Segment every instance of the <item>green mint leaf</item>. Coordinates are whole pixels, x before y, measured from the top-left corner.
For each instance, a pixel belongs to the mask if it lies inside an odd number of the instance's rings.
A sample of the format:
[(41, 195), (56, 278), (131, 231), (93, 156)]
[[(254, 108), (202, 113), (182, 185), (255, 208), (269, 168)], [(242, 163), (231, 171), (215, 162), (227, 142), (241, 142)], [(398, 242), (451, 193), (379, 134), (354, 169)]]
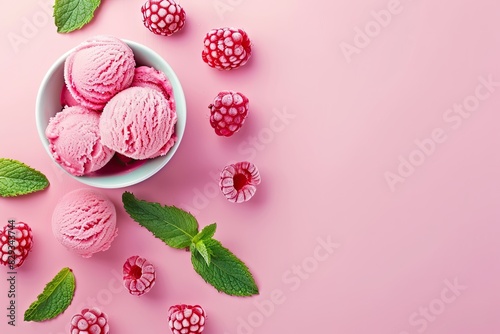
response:
[(66, 267), (61, 270), (45, 287), (42, 293), (38, 296), (36, 301), (31, 304), (24, 314), (24, 321), (34, 321), (39, 322), (54, 318), (65, 311), (72, 301), (75, 289), (75, 278), (71, 269)]
[(201, 240), (206, 240), (211, 239), (214, 235), (216, 230), (217, 224), (215, 223), (209, 225), (204, 227), (193, 239), (192, 242), (195, 243), (196, 243)]
[(150, 231), (156, 237), (160, 239), (170, 246), (178, 249), (190, 247), (193, 239), (198, 233), (198, 224), (196, 218), (187, 212), (173, 206), (163, 206), (158, 203), (153, 203), (137, 199), (131, 192), (125, 192), (122, 196), (122, 200), (125, 209), (131, 218)]
[(192, 252), (191, 260), (195, 270), (205, 281), (215, 287), (218, 291), (223, 292), (229, 295), (238, 296), (251, 296), (259, 293), (258, 288), (247, 266), (231, 252), (222, 246), (220, 242), (213, 239), (204, 240), (204, 244), (211, 255), (211, 261), (209, 266), (200, 252)]
[(196, 243), (193, 243), (194, 248), (195, 249), (191, 248), (191, 252), (198, 252), (203, 258), (208, 266), (210, 266), (211, 258), (211, 254), (205, 244), (203, 240), (201, 240)]
[(49, 186), (49, 182), (45, 175), (21, 162), (10, 159), (0, 158), (0, 196), (5, 197), (10, 197), (27, 194), (43, 190)]
[(68, 33), (81, 28), (93, 19), (95, 10), (99, 7), (101, 0), (55, 0), (54, 11), (55, 24), (57, 27), (57, 32), (62, 33)]
[(198, 252), (202, 256), (205, 261), (207, 265), (210, 265), (211, 258), (211, 254), (203, 241), (210, 240), (214, 236), (216, 229), (217, 225), (218, 224), (214, 223), (204, 227), (193, 239), (190, 250), (193, 252)]

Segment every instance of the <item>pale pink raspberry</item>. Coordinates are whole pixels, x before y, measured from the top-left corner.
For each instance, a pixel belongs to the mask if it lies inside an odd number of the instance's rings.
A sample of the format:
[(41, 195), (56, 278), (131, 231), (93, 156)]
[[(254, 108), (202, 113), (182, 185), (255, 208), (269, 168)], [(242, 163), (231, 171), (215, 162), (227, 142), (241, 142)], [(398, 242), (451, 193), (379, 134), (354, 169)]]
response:
[(226, 27), (223, 28), (213, 29), (207, 33), (204, 39), (204, 48), (202, 52), (202, 60), (211, 67), (223, 70), (229, 70), (238, 68), (246, 64), (251, 55), (251, 42), (245, 30)]
[(171, 329), (173, 334), (199, 334), (203, 332), (206, 318), (205, 312), (201, 306), (197, 305), (188, 305), (183, 304), (179, 305), (175, 305), (171, 307), (168, 312), (168, 324)]
[(26, 259), (33, 246), (33, 233), (28, 224), (21, 222), (12, 222), (0, 229), (0, 264), (7, 266), (12, 270), (21, 266)]
[(177, 32), (183, 28), (186, 18), (186, 14), (183, 8), (173, 0), (147, 0), (141, 8), (141, 13), (142, 11), (144, 25), (151, 31), (156, 34), (164, 36), (169, 36)]
[(253, 197), (256, 191), (256, 187), (261, 181), (260, 173), (254, 164), (244, 161), (246, 162), (240, 162), (226, 166), (222, 171), (220, 175), (220, 180), (219, 184), (223, 194), (231, 202), (239, 203), (247, 201)]
[(210, 113), (210, 125), (214, 128), (217, 135), (227, 137), (231, 136), (241, 128), (247, 116), (249, 108), (249, 99), (241, 93), (233, 91), (221, 91), (215, 98), (212, 104), (209, 105)]
[(125, 287), (129, 290), (130, 294), (139, 296), (143, 294), (148, 292), (154, 286), (156, 277), (155, 270), (154, 266), (150, 262), (144, 258), (137, 256), (132, 256), (127, 259), (123, 266), (123, 278)]
[(109, 328), (108, 319), (107, 315), (95, 307), (91, 309), (83, 309), (81, 313), (74, 315), (71, 321), (71, 325), (70, 334), (109, 334)]

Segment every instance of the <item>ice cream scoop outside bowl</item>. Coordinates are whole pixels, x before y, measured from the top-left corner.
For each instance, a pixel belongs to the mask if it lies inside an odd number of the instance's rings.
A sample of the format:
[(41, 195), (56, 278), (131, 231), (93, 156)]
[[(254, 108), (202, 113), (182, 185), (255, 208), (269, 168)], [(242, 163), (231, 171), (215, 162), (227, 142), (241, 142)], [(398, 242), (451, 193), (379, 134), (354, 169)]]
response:
[[(133, 41), (123, 40), (133, 51), (137, 66), (150, 66), (164, 73), (169, 80), (172, 86), (176, 108), (177, 120), (175, 127), (175, 133), (176, 139), (175, 143), (165, 155), (152, 159), (145, 160), (132, 168), (114, 173), (97, 173), (81, 176), (74, 176), (67, 172), (58, 164), (62, 172), (85, 184), (100, 188), (120, 188), (130, 186), (146, 180), (162, 169), (171, 159), (180, 145), (186, 125), (186, 103), (182, 87), (179, 80), (171, 67), (159, 54), (147, 47)], [(49, 142), (46, 137), (45, 132), (51, 118), (62, 109), (61, 102), (61, 92), (64, 85), (64, 62), (73, 50), (70, 50), (57, 59), (50, 68), (43, 79), (39, 89), (36, 101), (36, 123), (39, 136), (46, 151), (54, 162), (49, 146)]]

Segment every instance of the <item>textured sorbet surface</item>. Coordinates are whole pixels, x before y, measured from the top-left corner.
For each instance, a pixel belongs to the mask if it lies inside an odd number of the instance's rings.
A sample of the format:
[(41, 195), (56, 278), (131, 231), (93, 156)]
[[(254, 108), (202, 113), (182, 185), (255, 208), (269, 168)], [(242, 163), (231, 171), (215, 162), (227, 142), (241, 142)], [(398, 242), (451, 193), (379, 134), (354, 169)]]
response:
[(107, 250), (110, 246), (117, 234), (116, 221), (116, 212), (115, 207), (109, 199), (97, 191), (90, 189), (78, 189), (69, 193), (62, 198), (57, 205), (53, 213), (52, 220), (52, 226), (54, 235), (59, 242), (68, 249), (85, 257), (89, 257), (97, 252)]
[(114, 37), (108, 36), (97, 36), (82, 43), (70, 54), (65, 62), (64, 74), (66, 85), (71, 94), (77, 102), (86, 107), (95, 110), (102, 110), (107, 102), (116, 94), (131, 85), (133, 79), (136, 62), (132, 51), (129, 46), (122, 41)]
[(68, 107), (51, 118), (45, 134), (49, 142), (49, 148), (54, 159), (66, 170), (73, 175), (79, 176), (93, 172), (98, 170), (108, 163), (114, 155), (114, 151), (102, 145), (99, 130), (99, 113), (78, 106)]
[(111, 99), (104, 109), (100, 119), (100, 128), (102, 141), (104, 145), (128, 157), (139, 160), (165, 155), (175, 142), (174, 130), (177, 119), (176, 113), (170, 108), (169, 103), (162, 93), (153, 88), (145, 87), (131, 87), (121, 92)]

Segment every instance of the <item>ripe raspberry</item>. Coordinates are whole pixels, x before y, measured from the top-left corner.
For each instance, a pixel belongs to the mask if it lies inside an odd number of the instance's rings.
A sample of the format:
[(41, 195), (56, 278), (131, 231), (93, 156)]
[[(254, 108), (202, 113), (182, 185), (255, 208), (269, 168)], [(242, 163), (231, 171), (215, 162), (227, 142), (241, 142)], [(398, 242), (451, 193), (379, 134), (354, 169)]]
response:
[(170, 307), (168, 314), (168, 322), (173, 334), (198, 334), (203, 332), (206, 316), (204, 311), (202, 307), (198, 305), (188, 305), (183, 304)]
[(223, 194), (231, 202), (239, 203), (250, 200), (256, 192), (256, 185), (260, 184), (261, 178), (258, 170), (256, 166), (249, 162), (240, 162), (226, 166), (221, 173), (219, 184)]
[(156, 34), (164, 36), (170, 36), (183, 28), (186, 18), (186, 14), (183, 8), (173, 0), (148, 0), (141, 8), (141, 13), (142, 11), (144, 25), (151, 31)]
[(240, 129), (244, 122), (248, 112), (249, 101), (247, 97), (240, 93), (232, 91), (221, 91), (215, 98), (212, 104), (208, 105), (211, 113), (210, 120), (211, 125), (215, 130), (216, 134), (220, 136), (224, 136), (228, 137), (232, 135)]
[(0, 263), (8, 267), (12, 270), (21, 266), (24, 262), (32, 248), (33, 244), (33, 234), (31, 228), (26, 223), (20, 222), (13, 223), (9, 223), (0, 230)]
[(130, 294), (139, 296), (147, 292), (154, 286), (156, 277), (155, 270), (154, 266), (150, 262), (143, 258), (138, 256), (132, 256), (126, 260), (123, 266), (123, 275), (124, 283), (125, 287), (129, 290)]
[(222, 70), (229, 70), (237, 68), (245, 64), (251, 56), (251, 42), (246, 32), (240, 29), (230, 28), (225, 27), (225, 28), (214, 29), (207, 33), (204, 40), (204, 48), (202, 54), (203, 60), (210, 66)]
[(91, 309), (83, 309), (81, 313), (74, 315), (71, 321), (71, 325), (70, 334), (109, 334), (109, 327), (107, 315), (98, 309), (95, 307)]

